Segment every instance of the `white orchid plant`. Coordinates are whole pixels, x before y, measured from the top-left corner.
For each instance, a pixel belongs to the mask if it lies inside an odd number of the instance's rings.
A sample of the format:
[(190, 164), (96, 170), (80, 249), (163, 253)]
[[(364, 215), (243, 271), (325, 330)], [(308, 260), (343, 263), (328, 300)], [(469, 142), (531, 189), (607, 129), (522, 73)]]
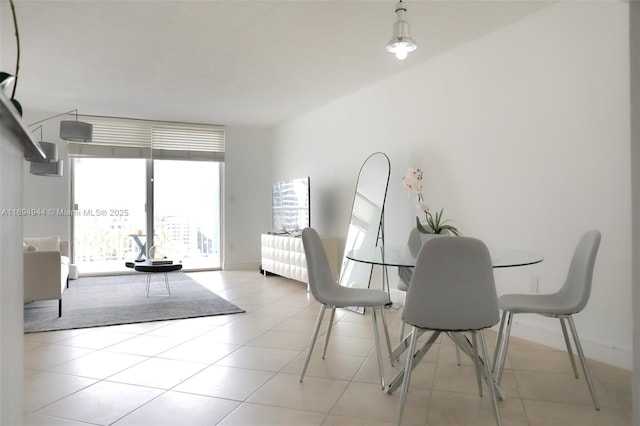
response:
[(423, 173), (421, 169), (417, 168), (409, 168), (407, 174), (401, 178), (403, 186), (407, 192), (409, 197), (414, 197), (420, 211), (424, 213), (426, 218), (426, 223), (421, 222), (420, 217), (416, 216), (416, 225), (418, 230), (423, 233), (432, 234), (437, 234), (450, 233), (457, 236), (461, 235), (460, 231), (454, 226), (450, 224), (450, 220), (443, 218), (444, 208), (434, 214), (430, 213), (430, 208), (424, 200), (423, 191), (424, 190), (422, 181), (423, 177)]

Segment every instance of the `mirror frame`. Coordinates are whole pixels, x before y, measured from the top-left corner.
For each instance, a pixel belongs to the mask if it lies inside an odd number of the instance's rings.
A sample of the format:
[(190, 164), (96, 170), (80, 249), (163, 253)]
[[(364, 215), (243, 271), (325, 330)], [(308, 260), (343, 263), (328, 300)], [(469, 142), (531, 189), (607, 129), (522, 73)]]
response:
[[(353, 288), (366, 288), (370, 286), (373, 270), (373, 264), (353, 261), (345, 257), (348, 252), (358, 248), (369, 246), (378, 246), (384, 244), (384, 211), (391, 171), (390, 160), (384, 152), (375, 152), (369, 155), (360, 168), (356, 184), (345, 244), (343, 258), (338, 281), (340, 285)], [(371, 203), (376, 208), (370, 209), (371, 215), (365, 223), (357, 218), (357, 212), (364, 211), (367, 203), (363, 203), (359, 195), (364, 190), (374, 187), (378, 198)], [(375, 169), (368, 170), (374, 166), (381, 166), (386, 167), (378, 173)], [(364, 308), (356, 307), (351, 309), (360, 313), (364, 313)], [(373, 185), (367, 186), (370, 181)]]

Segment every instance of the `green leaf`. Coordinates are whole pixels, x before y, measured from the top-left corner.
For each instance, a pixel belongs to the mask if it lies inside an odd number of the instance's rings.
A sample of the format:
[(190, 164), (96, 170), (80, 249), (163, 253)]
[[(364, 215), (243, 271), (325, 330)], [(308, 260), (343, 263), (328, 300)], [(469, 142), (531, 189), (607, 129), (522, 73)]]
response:
[(419, 217), (416, 216), (416, 226), (419, 232), (427, 234), (431, 234), (433, 233), (432, 230), (428, 229), (425, 228), (420, 221)]
[(454, 226), (450, 225), (443, 225), (442, 228), (447, 230), (456, 236), (460, 236), (462, 235), (458, 229)]

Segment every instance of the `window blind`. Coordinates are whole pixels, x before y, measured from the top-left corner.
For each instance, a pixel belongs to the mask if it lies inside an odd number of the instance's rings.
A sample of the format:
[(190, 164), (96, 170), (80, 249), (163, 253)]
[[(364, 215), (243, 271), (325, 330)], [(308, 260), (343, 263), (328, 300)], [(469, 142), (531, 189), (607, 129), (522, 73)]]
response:
[(225, 139), (224, 126), (184, 123), (180, 123), (97, 116), (79, 115), (77, 119), (93, 124), (93, 134), (91, 142), (69, 142), (69, 156), (74, 157), (150, 158), (190, 160), (224, 161)]

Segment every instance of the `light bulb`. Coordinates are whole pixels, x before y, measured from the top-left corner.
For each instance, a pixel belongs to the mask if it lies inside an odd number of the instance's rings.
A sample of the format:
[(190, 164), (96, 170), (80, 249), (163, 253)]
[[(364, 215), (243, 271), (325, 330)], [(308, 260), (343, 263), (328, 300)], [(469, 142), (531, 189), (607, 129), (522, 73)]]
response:
[(411, 38), (409, 30), (409, 24), (405, 19), (406, 5), (400, 0), (396, 5), (395, 11), (397, 15), (397, 20), (393, 26), (393, 35), (390, 41), (387, 43), (386, 50), (394, 54), (398, 60), (404, 60), (410, 52), (414, 51), (417, 47), (414, 40)]

